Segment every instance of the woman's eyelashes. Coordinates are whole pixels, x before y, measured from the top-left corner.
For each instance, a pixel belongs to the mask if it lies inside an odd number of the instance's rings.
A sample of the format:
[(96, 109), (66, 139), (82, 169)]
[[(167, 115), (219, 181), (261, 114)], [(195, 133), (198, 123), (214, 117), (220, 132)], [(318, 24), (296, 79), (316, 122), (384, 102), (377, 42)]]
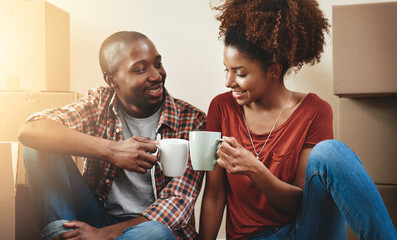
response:
[[(236, 70), (235, 75), (238, 77), (242, 77), (240, 78), (245, 77), (247, 76), (247, 73), (244, 73), (237, 71)], [(227, 73), (229, 73), (229, 69), (225, 69), (223, 70)]]

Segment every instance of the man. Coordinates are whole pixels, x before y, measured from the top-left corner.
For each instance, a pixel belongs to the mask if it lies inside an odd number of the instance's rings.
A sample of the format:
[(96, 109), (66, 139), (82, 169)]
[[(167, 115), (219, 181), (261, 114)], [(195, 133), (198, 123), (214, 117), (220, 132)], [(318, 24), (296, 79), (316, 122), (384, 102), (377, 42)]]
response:
[[(20, 129), (19, 139), (24, 145), (32, 148), (25, 148), (24, 153), (25, 164), (29, 185), (37, 211), (39, 224), (44, 239), (173, 239), (193, 239), (197, 237), (194, 225), (193, 211), (195, 202), (201, 187), (203, 173), (194, 171), (190, 163), (183, 177), (170, 178), (163, 175), (153, 154), (156, 150), (156, 135), (160, 134), (162, 138), (188, 138), (189, 131), (205, 129), (205, 114), (196, 108), (181, 100), (172, 98), (164, 87), (166, 73), (162, 65), (162, 60), (153, 43), (143, 34), (136, 32), (117, 32), (106, 39), (101, 47), (99, 57), (104, 78), (109, 87), (102, 87), (89, 92), (88, 96), (61, 108), (51, 109), (32, 115)], [(86, 157), (84, 181), (70, 157), (71, 155)]]

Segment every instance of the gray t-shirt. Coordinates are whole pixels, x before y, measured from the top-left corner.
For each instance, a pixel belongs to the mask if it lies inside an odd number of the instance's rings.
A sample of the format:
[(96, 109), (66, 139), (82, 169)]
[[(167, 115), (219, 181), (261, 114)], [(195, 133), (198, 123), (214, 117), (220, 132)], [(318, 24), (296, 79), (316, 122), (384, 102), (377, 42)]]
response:
[[(150, 206), (156, 199), (154, 176), (154, 167), (152, 169), (143, 174), (121, 169), (117, 172), (109, 192), (108, 197), (104, 204), (109, 214), (119, 218), (136, 217)], [(118, 110), (119, 115), (122, 123), (123, 135), (123, 139), (127, 139), (136, 136), (147, 137), (151, 139), (155, 139), (157, 128), (161, 113), (161, 108), (153, 115), (147, 118), (134, 118), (128, 115), (120, 104)]]

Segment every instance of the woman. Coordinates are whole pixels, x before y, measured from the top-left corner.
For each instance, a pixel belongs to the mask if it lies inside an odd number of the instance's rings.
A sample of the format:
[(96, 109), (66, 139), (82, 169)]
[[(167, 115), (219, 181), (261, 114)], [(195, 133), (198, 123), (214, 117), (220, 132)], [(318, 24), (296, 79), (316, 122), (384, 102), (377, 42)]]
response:
[(328, 103), (312, 93), (307, 94), (291, 91), (285, 87), (283, 80), (286, 73), (299, 70), (304, 63), (314, 64), (319, 61), (324, 46), (324, 32), (328, 32), (329, 24), (315, 0), (227, 0), (215, 9), (220, 11), (220, 35), (224, 40), (224, 62), (226, 74), (226, 85), (232, 91), (216, 96), (210, 104), (207, 120), (207, 131), (221, 131), (225, 141), (218, 151), (218, 164), (215, 171), (207, 173), (200, 223), (200, 239), (215, 239), (222, 219), (224, 207), (227, 203), (227, 216), (226, 227), (227, 239), (346, 239), (346, 221), (361, 239), (397, 239), (397, 235), (383, 202), (374, 184), (357, 157), (347, 146), (333, 139), (332, 110)]

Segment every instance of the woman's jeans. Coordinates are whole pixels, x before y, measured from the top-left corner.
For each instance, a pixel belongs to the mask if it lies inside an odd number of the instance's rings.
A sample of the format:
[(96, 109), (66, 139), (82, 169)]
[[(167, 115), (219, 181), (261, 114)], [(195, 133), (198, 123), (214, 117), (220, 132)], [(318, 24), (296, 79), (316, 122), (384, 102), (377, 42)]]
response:
[[(119, 221), (112, 216), (108, 215), (102, 203), (93, 194), (78, 170), (71, 157), (47, 154), (25, 147), (24, 150), (24, 159), (28, 182), (30, 188), (32, 199), (36, 209), (39, 225), (43, 239), (47, 240), (51, 240), (56, 236), (71, 229), (63, 227), (63, 222), (74, 220), (85, 222), (94, 227), (99, 228), (118, 223)], [(152, 221), (148, 221), (127, 229), (116, 240), (139, 239), (176, 239), (173, 233), (168, 227), (161, 223)]]
[(384, 204), (376, 187), (360, 161), (353, 151), (340, 141), (334, 140), (326, 140), (316, 145), (312, 150), (309, 157), (306, 170), (305, 184), (303, 194), (303, 199), (296, 219), (289, 224), (280, 229), (276, 228), (268, 229), (250, 238), (250, 240), (265, 239), (336, 240), (342, 240), (346, 239), (346, 221), (360, 239), (377, 240), (393, 240), (397, 239), (397, 234)]

